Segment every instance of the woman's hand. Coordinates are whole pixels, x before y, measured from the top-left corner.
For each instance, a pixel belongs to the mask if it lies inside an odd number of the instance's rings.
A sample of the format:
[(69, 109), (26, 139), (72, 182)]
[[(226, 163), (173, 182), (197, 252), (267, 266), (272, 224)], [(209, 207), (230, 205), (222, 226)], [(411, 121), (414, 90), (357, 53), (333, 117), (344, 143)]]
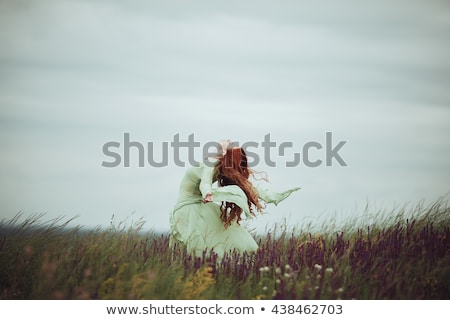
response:
[(208, 193), (202, 201), (204, 203), (212, 202), (213, 200), (212, 194), (210, 193)]

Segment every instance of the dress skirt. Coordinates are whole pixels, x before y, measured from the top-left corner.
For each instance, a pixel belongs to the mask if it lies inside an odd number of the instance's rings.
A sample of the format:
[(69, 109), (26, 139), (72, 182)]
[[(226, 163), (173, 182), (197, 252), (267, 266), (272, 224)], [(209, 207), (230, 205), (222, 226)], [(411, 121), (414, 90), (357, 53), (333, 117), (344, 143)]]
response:
[(205, 250), (212, 250), (220, 257), (235, 250), (241, 253), (256, 251), (258, 246), (250, 233), (241, 225), (234, 222), (225, 229), (223, 221), (220, 218), (220, 205), (214, 202), (202, 203), (201, 199), (196, 199), (178, 205), (171, 214), (171, 230), (170, 241), (172, 246), (176, 244), (185, 246), (188, 252), (196, 256), (201, 256)]

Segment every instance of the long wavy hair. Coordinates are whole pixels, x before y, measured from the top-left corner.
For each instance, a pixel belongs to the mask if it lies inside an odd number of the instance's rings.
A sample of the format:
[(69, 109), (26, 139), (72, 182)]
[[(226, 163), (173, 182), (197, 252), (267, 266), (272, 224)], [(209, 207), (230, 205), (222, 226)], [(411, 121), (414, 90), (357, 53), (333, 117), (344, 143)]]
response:
[[(238, 147), (228, 149), (226, 154), (220, 157), (216, 165), (218, 186), (236, 185), (240, 187), (244, 192), (246, 194), (250, 213), (255, 216), (254, 208), (258, 212), (262, 211), (264, 207), (264, 203), (260, 201), (258, 192), (253, 186), (249, 178), (254, 173), (248, 166), (248, 160), (244, 149)], [(222, 202), (220, 209), (221, 209), (221, 215), (220, 217), (224, 224), (225, 229), (235, 220), (239, 225), (241, 218), (242, 210), (243, 209), (233, 203), (227, 202)]]

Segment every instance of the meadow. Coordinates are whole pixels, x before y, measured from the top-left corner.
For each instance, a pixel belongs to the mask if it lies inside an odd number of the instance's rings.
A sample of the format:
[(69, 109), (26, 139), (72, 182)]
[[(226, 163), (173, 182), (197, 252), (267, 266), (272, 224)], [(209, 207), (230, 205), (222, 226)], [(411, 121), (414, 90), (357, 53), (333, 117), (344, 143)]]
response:
[(162, 299), (166, 300), (197, 299), (445, 299), (450, 299), (450, 208), (445, 200), (441, 199), (429, 205), (421, 202), (411, 207), (404, 207), (382, 212), (368, 212), (364, 214), (378, 219), (361, 219), (348, 222), (339, 227), (332, 224), (314, 228), (310, 225), (292, 228), (285, 225), (276, 226), (265, 234), (256, 236), (259, 246), (257, 253), (245, 254), (231, 253), (220, 259), (212, 251), (204, 252), (203, 257), (192, 257), (180, 248), (169, 249), (169, 235), (145, 229), (145, 222), (140, 220), (129, 225), (112, 223), (107, 229), (84, 230), (80, 227), (67, 228), (71, 220), (56, 219), (45, 223), (45, 214), (35, 214), (25, 217), (21, 214), (0, 224), (0, 299)]

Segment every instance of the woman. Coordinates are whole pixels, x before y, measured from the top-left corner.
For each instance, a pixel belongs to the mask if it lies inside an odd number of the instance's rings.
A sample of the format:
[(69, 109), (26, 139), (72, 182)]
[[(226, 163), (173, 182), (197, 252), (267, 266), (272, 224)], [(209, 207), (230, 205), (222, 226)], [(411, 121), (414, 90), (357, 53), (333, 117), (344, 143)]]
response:
[[(254, 187), (248, 178), (253, 174), (248, 166), (246, 152), (241, 148), (228, 148), (229, 141), (222, 142), (222, 151), (213, 164), (208, 166), (204, 163), (197, 167), (193, 167), (188, 170), (181, 182), (178, 201), (170, 217), (170, 246), (186, 246), (187, 252), (200, 257), (205, 250), (212, 250), (220, 256), (235, 250), (241, 253), (246, 252), (257, 251), (258, 245), (249, 233), (240, 223), (242, 213), (247, 218), (255, 216), (255, 210), (260, 213), (267, 202), (277, 204), (299, 188), (294, 188), (281, 193), (268, 192)], [(217, 181), (217, 187), (212, 186)]]

